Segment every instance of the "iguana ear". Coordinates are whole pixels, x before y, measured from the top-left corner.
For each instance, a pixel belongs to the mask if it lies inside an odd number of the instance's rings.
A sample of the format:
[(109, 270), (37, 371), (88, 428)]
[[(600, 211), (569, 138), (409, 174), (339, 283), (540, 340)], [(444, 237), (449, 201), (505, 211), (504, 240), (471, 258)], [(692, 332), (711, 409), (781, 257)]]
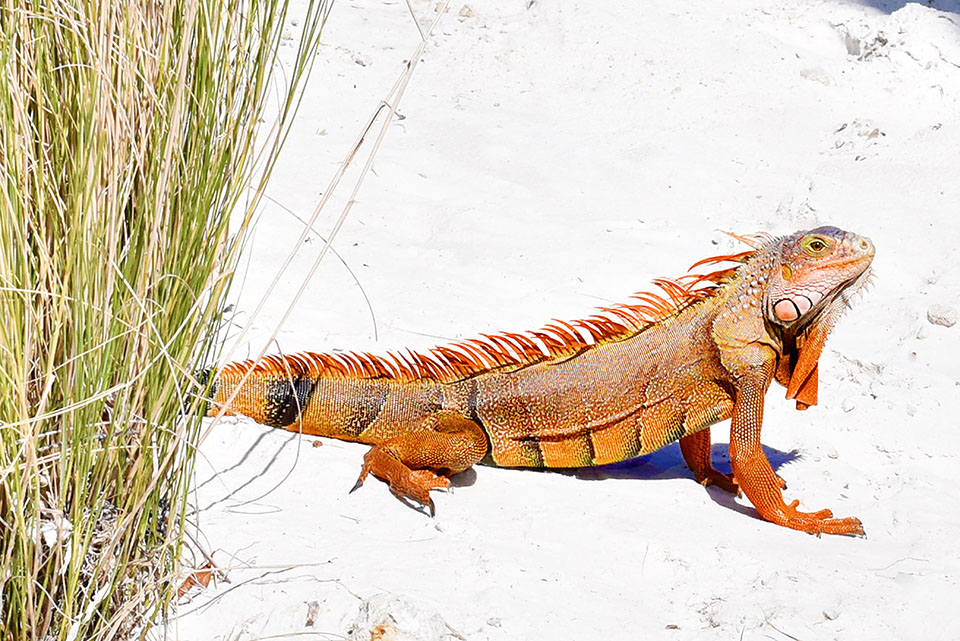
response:
[(823, 316), (815, 321), (804, 333), (802, 339), (798, 339), (798, 347), (795, 362), (789, 363), (789, 380), (787, 386), (786, 398), (796, 400), (798, 409), (802, 410), (817, 403), (818, 381), (818, 364), (827, 336), (839, 317), (839, 313), (830, 308)]

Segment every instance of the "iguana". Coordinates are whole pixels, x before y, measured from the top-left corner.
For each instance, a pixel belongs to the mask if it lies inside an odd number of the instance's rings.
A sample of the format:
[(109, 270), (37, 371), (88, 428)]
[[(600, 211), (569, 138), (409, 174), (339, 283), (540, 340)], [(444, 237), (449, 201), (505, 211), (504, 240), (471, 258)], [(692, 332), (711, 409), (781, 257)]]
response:
[[(448, 476), (481, 462), (504, 467), (566, 468), (603, 465), (647, 454), (678, 440), (683, 457), (698, 482), (745, 494), (764, 520), (809, 533), (864, 534), (857, 518), (832, 518), (832, 511), (802, 512), (782, 499), (783, 481), (775, 474), (762, 449), (760, 439), (765, 393), (774, 379), (787, 388), (786, 396), (802, 410), (817, 402), (818, 363), (826, 336), (856, 294), (869, 282), (875, 249), (870, 239), (832, 227), (821, 227), (776, 239), (765, 234), (738, 238), (753, 247), (749, 251), (705, 259), (690, 267), (735, 263), (708, 273), (654, 281), (664, 294), (638, 293), (631, 304), (603, 308), (586, 320), (553, 323), (536, 332), (496, 334), (433, 349), (430, 354), (303, 353), (225, 365), (211, 382), (209, 414), (241, 414), (268, 425), (308, 434), (370, 444), (355, 490), (369, 474), (386, 482), (397, 497), (434, 509), (429, 490), (449, 486)], [(712, 467), (710, 425), (732, 418), (729, 449), (733, 475), (723, 474)]]

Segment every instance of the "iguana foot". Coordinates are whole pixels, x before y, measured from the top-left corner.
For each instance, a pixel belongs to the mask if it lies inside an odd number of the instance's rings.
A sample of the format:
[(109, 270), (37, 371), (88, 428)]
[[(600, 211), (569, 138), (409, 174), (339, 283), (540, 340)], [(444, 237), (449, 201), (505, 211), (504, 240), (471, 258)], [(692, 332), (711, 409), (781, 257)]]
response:
[(832, 518), (832, 510), (826, 509), (815, 512), (802, 512), (795, 509), (799, 504), (798, 499), (788, 505), (784, 504), (775, 514), (763, 515), (765, 519), (786, 527), (817, 535), (824, 534), (832, 534), (865, 536), (865, 532), (859, 519), (853, 517), (841, 518)]
[(433, 502), (429, 494), (430, 490), (448, 488), (451, 484), (446, 475), (464, 471), (482, 459), (488, 448), (487, 438), (482, 428), (475, 422), (453, 412), (442, 411), (410, 424), (407, 429), (399, 429), (397, 436), (375, 443), (365, 456), (360, 476), (354, 488), (358, 488), (369, 473), (387, 483), (394, 495), (406, 502), (413, 502), (427, 508), (432, 517), (435, 511)]
[(388, 484), (392, 493), (402, 500), (410, 500), (427, 508), (432, 517), (435, 513), (435, 506), (428, 492), (433, 489), (449, 488), (450, 480), (427, 469), (413, 470), (378, 446), (373, 446), (364, 457), (364, 463), (359, 477), (351, 492), (360, 487), (369, 473)]

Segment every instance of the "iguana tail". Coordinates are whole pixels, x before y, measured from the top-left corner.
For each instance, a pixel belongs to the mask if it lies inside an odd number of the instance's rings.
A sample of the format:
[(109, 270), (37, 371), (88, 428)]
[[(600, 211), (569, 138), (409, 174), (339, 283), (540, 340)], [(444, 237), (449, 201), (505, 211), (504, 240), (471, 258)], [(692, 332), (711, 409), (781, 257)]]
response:
[[(436, 413), (443, 403), (443, 390), (438, 382), (430, 379), (409, 380), (370, 371), (350, 370), (347, 363), (356, 364), (352, 355), (339, 359), (334, 355), (303, 353), (287, 356), (268, 356), (258, 362), (248, 361), (228, 364), (217, 372), (209, 393), (211, 400), (206, 414), (212, 416), (219, 413), (244, 415), (262, 424), (308, 434), (375, 444), (415, 428), (416, 423)], [(332, 366), (327, 362), (334, 359), (338, 365)]]

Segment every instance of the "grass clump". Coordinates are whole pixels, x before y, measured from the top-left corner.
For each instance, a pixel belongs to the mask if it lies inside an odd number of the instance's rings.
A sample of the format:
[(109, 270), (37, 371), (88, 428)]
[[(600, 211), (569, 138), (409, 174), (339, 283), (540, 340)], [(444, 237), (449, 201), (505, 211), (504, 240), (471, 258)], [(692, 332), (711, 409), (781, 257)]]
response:
[(289, 25), (287, 1), (176, 0), (6, 0), (0, 11), (0, 300), (0, 641), (119, 639), (142, 635), (160, 616), (174, 591), (185, 507), (194, 454), (189, 444), (200, 423), (188, 393), (194, 372), (217, 351), (216, 326), (242, 234), (248, 224), (296, 105), (296, 87), (308, 70), (329, 5), (311, 2), (299, 24), (300, 48), (292, 49), (275, 125), (257, 125), (270, 94), (283, 32)]

